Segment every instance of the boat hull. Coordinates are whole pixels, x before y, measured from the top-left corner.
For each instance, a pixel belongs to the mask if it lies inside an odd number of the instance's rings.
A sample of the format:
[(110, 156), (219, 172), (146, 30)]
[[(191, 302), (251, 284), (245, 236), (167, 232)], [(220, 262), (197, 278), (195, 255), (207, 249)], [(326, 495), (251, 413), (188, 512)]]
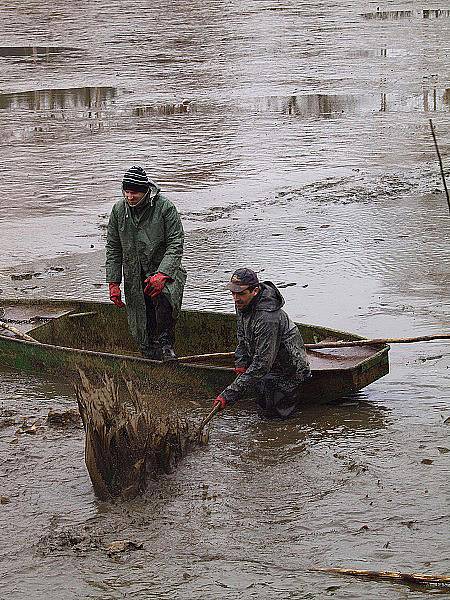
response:
[[(151, 395), (165, 397), (170, 401), (183, 404), (213, 398), (235, 378), (230, 359), (217, 360), (215, 364), (165, 363), (140, 358), (135, 344), (128, 331), (125, 312), (108, 303), (77, 301), (59, 301), (1, 300), (0, 305), (4, 317), (40, 342), (36, 344), (7, 335), (0, 335), (0, 364), (14, 369), (48, 374), (71, 379), (81, 370), (98, 376), (104, 374), (122, 380), (137, 382)], [(313, 377), (303, 388), (300, 400), (301, 404), (327, 402), (356, 392), (389, 372), (388, 347), (368, 347), (351, 349), (309, 351)], [(236, 336), (235, 316), (230, 314), (201, 311), (182, 311), (177, 327), (177, 355), (188, 355), (230, 351), (234, 349)], [(348, 340), (361, 339), (357, 335), (318, 326), (298, 323), (306, 344), (325, 340)]]

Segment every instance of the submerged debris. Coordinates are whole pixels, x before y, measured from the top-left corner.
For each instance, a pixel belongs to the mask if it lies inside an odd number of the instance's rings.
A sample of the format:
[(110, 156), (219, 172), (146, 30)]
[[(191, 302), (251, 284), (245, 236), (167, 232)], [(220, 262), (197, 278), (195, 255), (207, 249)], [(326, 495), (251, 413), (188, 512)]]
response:
[(36, 550), (39, 555), (44, 556), (55, 554), (66, 554), (68, 550), (73, 552), (79, 556), (93, 550), (101, 549), (102, 545), (98, 535), (94, 534), (86, 527), (79, 530), (75, 527), (71, 527), (60, 531), (52, 531), (47, 535), (40, 538), (36, 545)]
[(115, 541), (109, 544), (106, 548), (107, 554), (110, 556), (129, 550), (136, 550), (143, 549), (143, 544), (134, 542), (130, 540), (118, 540), (120, 541)]
[(99, 384), (92, 383), (84, 373), (80, 371), (80, 382), (76, 387), (77, 400), (86, 435), (85, 444), (85, 461), (96, 495), (103, 500), (118, 498), (126, 500), (134, 498), (145, 490), (148, 478), (163, 473), (168, 473), (189, 449), (195, 445), (204, 442), (206, 438), (199, 438), (194, 424), (172, 411), (167, 411), (167, 399), (147, 398), (128, 381), (125, 386), (120, 387), (112, 379), (105, 375)]
[(16, 435), (20, 435), (25, 434), (33, 435), (36, 434), (40, 425), (38, 425), (39, 420), (36, 421), (30, 425), (25, 421), (21, 424), (19, 429), (16, 430)]
[(47, 416), (47, 423), (50, 427), (59, 428), (67, 428), (80, 427), (82, 426), (82, 422), (80, 414), (77, 409), (71, 409), (64, 411), (60, 412), (50, 409)]
[(10, 417), (6, 417), (4, 418), (0, 418), (0, 430), (4, 428), (6, 428), (12, 426), (16, 424), (14, 419)]
[(11, 274), (11, 280), (15, 280), (17, 281), (24, 280), (28, 280), (32, 279), (34, 273), (28, 272), (24, 273), (15, 273)]
[(278, 283), (277, 286), (279, 288), (285, 288), (293, 286), (295, 286), (298, 284), (295, 282), (280, 282), (282, 283)]

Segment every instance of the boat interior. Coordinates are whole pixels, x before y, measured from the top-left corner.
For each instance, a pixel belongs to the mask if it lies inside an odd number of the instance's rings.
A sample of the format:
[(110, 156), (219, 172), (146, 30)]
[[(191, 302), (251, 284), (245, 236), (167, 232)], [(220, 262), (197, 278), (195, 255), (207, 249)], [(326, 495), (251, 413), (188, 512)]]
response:
[[(125, 310), (117, 309), (113, 304), (84, 301), (67, 301), (51, 300), (39, 301), (27, 300), (0, 300), (0, 321), (26, 334), (41, 343), (92, 351), (139, 357), (139, 352), (135, 342), (129, 333)], [(176, 350), (179, 357), (189, 356), (189, 362), (218, 366), (233, 367), (233, 357), (201, 357), (205, 354), (233, 352), (235, 346), (236, 330), (234, 315), (225, 313), (190, 310), (183, 310), (177, 323)], [(318, 350), (308, 349), (308, 354), (313, 371), (351, 369), (374, 356), (380, 350), (380, 346), (356, 346), (350, 347), (323, 349)], [(354, 334), (319, 326), (298, 323), (305, 343), (316, 343), (324, 341), (354, 340), (362, 338)], [(0, 336), (18, 337), (9, 330), (0, 328)]]

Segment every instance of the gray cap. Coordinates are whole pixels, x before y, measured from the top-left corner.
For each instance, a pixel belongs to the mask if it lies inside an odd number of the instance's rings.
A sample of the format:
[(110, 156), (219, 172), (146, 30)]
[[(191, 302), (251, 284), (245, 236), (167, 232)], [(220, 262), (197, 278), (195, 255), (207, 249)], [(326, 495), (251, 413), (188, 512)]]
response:
[(246, 268), (238, 268), (233, 274), (230, 281), (227, 285), (226, 288), (232, 291), (236, 292), (240, 292), (250, 287), (255, 287), (259, 285), (259, 281), (257, 275), (253, 270)]

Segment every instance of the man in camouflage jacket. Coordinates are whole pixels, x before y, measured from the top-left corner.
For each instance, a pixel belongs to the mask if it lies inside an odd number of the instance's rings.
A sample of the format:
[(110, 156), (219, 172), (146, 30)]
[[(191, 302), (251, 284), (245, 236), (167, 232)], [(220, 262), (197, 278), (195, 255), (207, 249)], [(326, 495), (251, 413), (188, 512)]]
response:
[(235, 353), (235, 371), (238, 377), (214, 400), (214, 405), (219, 405), (221, 409), (245, 396), (256, 396), (258, 410), (262, 416), (286, 418), (292, 414), (297, 406), (303, 382), (311, 377), (309, 364), (301, 335), (296, 325), (282, 309), (285, 300), (274, 284), (270, 281), (260, 282), (255, 272), (246, 268), (236, 270), (227, 286), (231, 290), (236, 307), (238, 344)]

